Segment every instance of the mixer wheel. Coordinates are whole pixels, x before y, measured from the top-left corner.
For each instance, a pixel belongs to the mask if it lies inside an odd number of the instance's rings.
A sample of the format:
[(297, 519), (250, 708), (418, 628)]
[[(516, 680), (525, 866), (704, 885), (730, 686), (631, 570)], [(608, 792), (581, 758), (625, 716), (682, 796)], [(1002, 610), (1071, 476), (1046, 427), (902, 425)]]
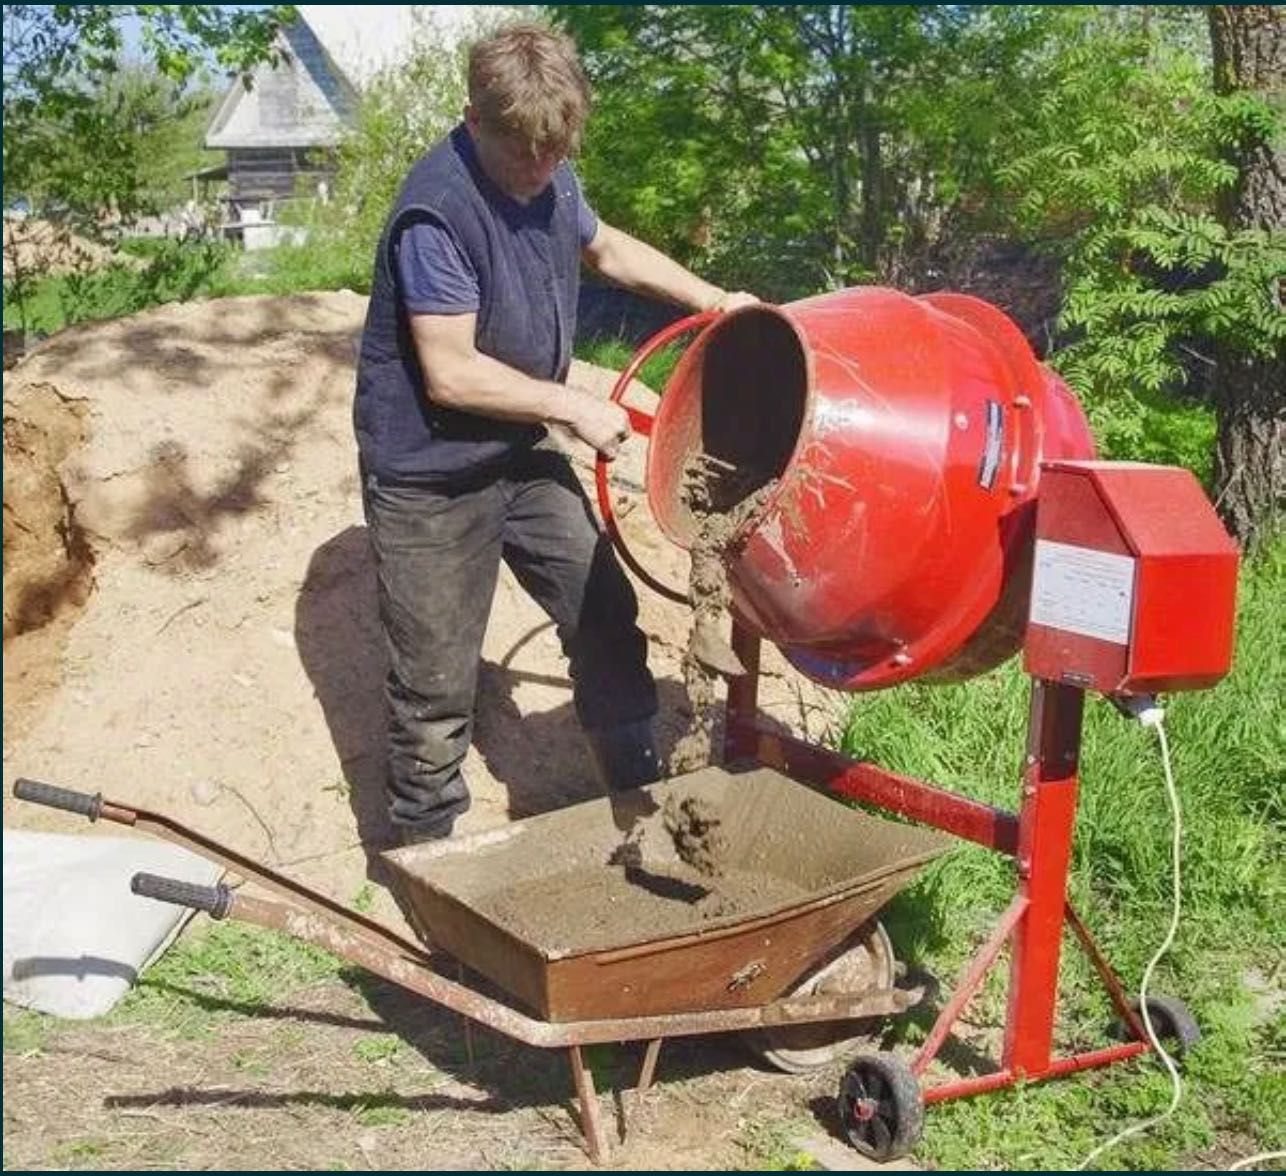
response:
[[(800, 1074), (818, 1070), (874, 1044), (876, 1018), (861, 1021), (825, 1022), (751, 1031), (742, 1035), (743, 1043), (757, 1058), (786, 1073)], [(791, 997), (828, 993), (850, 995), (893, 988), (896, 977), (897, 964), (891, 942), (879, 921), (869, 921), (791, 990)]]
[[(1162, 995), (1151, 995), (1146, 999), (1149, 1018), (1159, 1040), (1174, 1057), (1180, 1058), (1201, 1040), (1201, 1030), (1184, 1002), (1178, 998)], [(1124, 1040), (1131, 1039), (1133, 1035), (1126, 1024), (1118, 1024), (1117, 1035)], [(1141, 1017), (1141, 1005), (1137, 998), (1130, 1002), (1135, 1013)]]
[(886, 1052), (859, 1056), (851, 1063), (840, 1084), (837, 1107), (841, 1127), (849, 1143), (861, 1154), (879, 1163), (904, 1156), (917, 1144), (922, 1134), (924, 1107), (918, 1083), (908, 1065), (899, 1056)]

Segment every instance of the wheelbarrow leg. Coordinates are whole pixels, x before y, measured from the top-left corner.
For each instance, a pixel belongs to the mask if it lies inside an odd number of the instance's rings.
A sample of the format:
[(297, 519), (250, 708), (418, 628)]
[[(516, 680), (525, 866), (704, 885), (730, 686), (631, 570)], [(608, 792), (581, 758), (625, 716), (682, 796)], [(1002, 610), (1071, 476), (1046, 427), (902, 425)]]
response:
[[(642, 1099), (651, 1087), (659, 1054), (664, 1038), (655, 1038), (648, 1040), (637, 1083), (635, 1087), (622, 1093), (621, 1125), (623, 1134), (633, 1126), (634, 1116), (640, 1111)], [(623, 1098), (628, 1094), (628, 1099)]]
[(585, 1066), (580, 1046), (574, 1045), (568, 1048), (579, 1107), (582, 1132), (591, 1161), (598, 1165), (604, 1161), (607, 1151), (606, 1139), (604, 1135), (597, 1096), (591, 1071)]
[(664, 1039), (656, 1038), (648, 1042), (636, 1090), (636, 1094), (640, 1096), (648, 1091), (652, 1083), (659, 1052)]

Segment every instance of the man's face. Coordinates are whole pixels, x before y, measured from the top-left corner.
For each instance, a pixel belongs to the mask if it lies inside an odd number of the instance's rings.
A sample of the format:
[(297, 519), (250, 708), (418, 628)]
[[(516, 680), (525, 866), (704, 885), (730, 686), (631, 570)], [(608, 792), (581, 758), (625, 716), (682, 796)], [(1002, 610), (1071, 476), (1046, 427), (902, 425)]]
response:
[(561, 153), (553, 151), (532, 151), (529, 145), (485, 126), (472, 108), (466, 108), (465, 121), (474, 143), (483, 169), (495, 184), (509, 196), (522, 203), (527, 203), (544, 191), (563, 158)]

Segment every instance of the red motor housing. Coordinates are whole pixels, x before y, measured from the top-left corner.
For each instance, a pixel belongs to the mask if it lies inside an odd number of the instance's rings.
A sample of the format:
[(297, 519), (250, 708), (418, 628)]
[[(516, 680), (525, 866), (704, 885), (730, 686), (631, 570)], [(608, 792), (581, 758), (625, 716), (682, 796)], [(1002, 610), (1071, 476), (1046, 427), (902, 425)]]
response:
[(690, 548), (699, 525), (684, 497), (685, 470), (702, 454), (736, 473), (715, 509), (722, 512), (757, 490), (765, 496), (727, 550), (732, 607), (743, 624), (779, 646), (795, 667), (821, 684), (849, 690), (879, 689), (917, 676), (952, 681), (989, 669), (1019, 649), (1026, 615), (1040, 462), (1095, 455), (1085, 416), (1067, 387), (1037, 360), (1013, 321), (984, 301), (955, 293), (910, 297), (890, 289), (862, 286), (779, 306), (752, 306), (720, 317), (686, 351), (667, 385), (652, 429), (647, 478), (650, 508), (666, 536)]
[(1034, 587), (1024, 652), (1026, 671), (1037, 676), (1111, 694), (1149, 694), (1213, 687), (1228, 671), (1232, 663), (1239, 553), (1193, 474), (1186, 469), (1126, 462), (1055, 462), (1046, 467), (1037, 518)]

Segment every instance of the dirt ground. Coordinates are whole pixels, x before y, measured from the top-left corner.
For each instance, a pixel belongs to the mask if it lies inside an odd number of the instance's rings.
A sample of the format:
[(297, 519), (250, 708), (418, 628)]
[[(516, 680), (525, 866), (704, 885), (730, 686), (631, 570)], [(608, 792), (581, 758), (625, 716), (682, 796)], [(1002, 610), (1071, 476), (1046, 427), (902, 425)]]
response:
[[(377, 853), (393, 844), (381, 794), (384, 666), (349, 423), (354, 355), (366, 300), (349, 293), (177, 304), (111, 323), (74, 327), (39, 346), (5, 380), (4, 826), (79, 832), (73, 817), (13, 801), (12, 780), (23, 775), (163, 812), (347, 904), (371, 882), (376, 917), (402, 929)], [(76, 1026), (53, 1052), (5, 1058), (5, 1166), (65, 1166), (59, 1142), (91, 1130), (164, 1139), (159, 1166), (277, 1166), (432, 1167), (579, 1166), (564, 1059), (488, 1038), (476, 1066), (446, 1065), (431, 1093), (395, 1093), (414, 1124), (399, 1132), (353, 1131), (350, 1102), (379, 1077), (337, 1073), (333, 1060), (364, 1033), (395, 1033), (438, 1067), (462, 1042), (459, 1020), (387, 990), (329, 983), (266, 1021), (246, 1020), (215, 1040), (149, 1040), (135, 1027)], [(466, 765), (475, 803), (457, 828), (472, 833), (598, 794), (574, 715), (565, 666), (549, 622), (504, 572), (485, 643), (474, 746)], [(737, 1140), (767, 1107), (818, 1126), (812, 1103), (833, 1089), (834, 1075), (789, 1079), (746, 1067), (745, 1054), (722, 1041), (667, 1045), (656, 1089), (637, 1111), (646, 1127), (613, 1162), (630, 1167), (722, 1168), (747, 1154)], [(689, 613), (639, 586), (642, 617), (661, 691), (660, 742), (667, 756), (688, 723), (680, 666)], [(651, 526), (641, 489), (644, 442), (635, 439), (615, 468), (614, 494), (623, 531), (647, 568), (675, 586), (687, 583), (687, 559)], [(768, 715), (815, 738), (839, 719), (839, 701), (792, 675), (768, 649), (762, 704)], [(236, 1056), (290, 1029), (298, 1061), (260, 1081), (237, 1070)], [(158, 1166), (145, 1147), (99, 1153), (95, 1166)], [(606, 395), (614, 376), (579, 364), (571, 378)], [(571, 445), (579, 472), (591, 479), (589, 453)]]

